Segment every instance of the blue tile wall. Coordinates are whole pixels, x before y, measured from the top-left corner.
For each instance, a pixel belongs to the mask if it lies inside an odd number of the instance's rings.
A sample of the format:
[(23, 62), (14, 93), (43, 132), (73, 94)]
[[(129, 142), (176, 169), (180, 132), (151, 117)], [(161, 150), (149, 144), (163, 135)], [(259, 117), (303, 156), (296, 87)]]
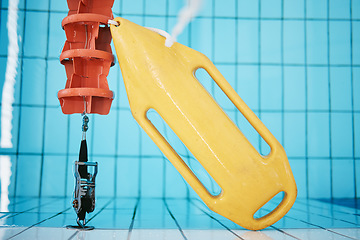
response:
[[(197, 18), (185, 28), (178, 41), (203, 53), (210, 58), (241, 97), (270, 130), (284, 147), (290, 161), (297, 184), (299, 197), (324, 198), (360, 198), (360, 98), (360, 0), (277, 0), (205, 0)], [(70, 116), (62, 114), (56, 93), (65, 86), (66, 78), (64, 66), (58, 60), (65, 42), (65, 34), (61, 27), (61, 21), (67, 14), (68, 8), (65, 0), (28, 0), (19, 2), (18, 34), (19, 54), (15, 90), (13, 125), (13, 148), (0, 150), (0, 154), (11, 156), (12, 172), (10, 189), (10, 196), (68, 196), (72, 194), (74, 182), (73, 165), (78, 156), (81, 134), (81, 117), (78, 113)], [(132, 117), (120, 69), (117, 61), (108, 74), (109, 85), (115, 96), (110, 114), (106, 116), (90, 116), (88, 143), (90, 160), (99, 162), (98, 188), (97, 196), (136, 197), (164, 197), (175, 198), (196, 197), (196, 193), (187, 185), (181, 176)], [(182, 1), (115, 0), (113, 10), (115, 16), (122, 16), (138, 24), (171, 31), (177, 20), (178, 11), (184, 6)], [(260, 153), (267, 154), (271, 149), (210, 78), (205, 70), (198, 70), (196, 76), (199, 80)], [(201, 168), (178, 138), (158, 119), (160, 129), (177, 151), (192, 168), (197, 170), (210, 189), (214, 184)], [(7, 11), (8, 1), (2, 0), (1, 4), (0, 39), (0, 86), (4, 84), (8, 52)]]
[(329, 60), (328, 57), (328, 48), (327, 44), (328, 40), (327, 31), (327, 22), (325, 21), (310, 21), (306, 22), (306, 40), (307, 50), (306, 55), (307, 53), (307, 59), (306, 59), (308, 64), (327, 64)]

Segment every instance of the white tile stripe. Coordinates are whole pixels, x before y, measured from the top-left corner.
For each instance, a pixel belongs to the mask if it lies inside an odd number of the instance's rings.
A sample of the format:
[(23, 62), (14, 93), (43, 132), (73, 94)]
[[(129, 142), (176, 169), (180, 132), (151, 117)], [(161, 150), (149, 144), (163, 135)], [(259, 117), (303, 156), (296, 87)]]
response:
[(17, 73), (18, 59), (18, 55), (19, 51), (17, 30), (18, 10), (18, 6), (19, 0), (11, 0), (8, 4), (8, 17), (7, 21), (8, 37), (8, 53), (4, 85), (3, 86), (2, 98), (1, 119), (1, 135), (0, 146), (3, 148), (12, 148), (12, 141), (11, 143), (12, 136), (11, 132), (12, 128), (13, 109), (12, 105), (14, 101), (14, 92), (15, 80)]

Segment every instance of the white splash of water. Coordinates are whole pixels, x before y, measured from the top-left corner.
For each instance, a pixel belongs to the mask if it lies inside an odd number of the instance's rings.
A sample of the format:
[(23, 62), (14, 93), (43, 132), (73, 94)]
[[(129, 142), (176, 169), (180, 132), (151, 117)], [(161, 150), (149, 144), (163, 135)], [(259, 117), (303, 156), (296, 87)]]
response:
[(9, 196), (9, 192), (10, 178), (12, 173), (11, 170), (11, 163), (10, 156), (0, 155), (0, 173), (1, 189), (0, 208), (0, 212), (9, 212), (8, 208), (9, 202), (10, 204)]
[(18, 6), (19, 0), (10, 0), (8, 4), (8, 16), (7, 20), (8, 38), (8, 53), (4, 85), (3, 86), (2, 97), (1, 120), (1, 135), (0, 146), (3, 148), (10, 148), (13, 146), (11, 141), (12, 137), (11, 131), (12, 129), (13, 108), (12, 105), (14, 101), (14, 93), (15, 79), (17, 74), (18, 56), (19, 49), (18, 42), (17, 28), (18, 12)]
[(203, 1), (204, 0), (187, 0), (187, 4), (180, 10), (178, 17), (178, 21), (176, 25), (174, 27), (171, 34), (172, 38), (176, 41), (177, 37), (181, 34), (184, 29), (191, 21), (194, 18), (201, 8)]

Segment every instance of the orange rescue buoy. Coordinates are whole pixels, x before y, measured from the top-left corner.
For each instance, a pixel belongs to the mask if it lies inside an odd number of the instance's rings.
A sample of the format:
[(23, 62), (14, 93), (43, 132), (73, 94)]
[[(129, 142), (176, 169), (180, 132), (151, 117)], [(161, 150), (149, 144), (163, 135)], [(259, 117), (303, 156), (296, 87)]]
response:
[(67, 78), (65, 89), (59, 90), (58, 95), (63, 114), (84, 113), (95, 113), (105, 115), (109, 113), (114, 94), (108, 87), (107, 77), (110, 67), (114, 65), (114, 57), (110, 46), (111, 40), (110, 30), (108, 26), (108, 20), (114, 18), (111, 10), (114, 0), (104, 0), (100, 1), (90, 0), (67, 0), (69, 9), (68, 16), (63, 19), (62, 26), (65, 31), (67, 39), (60, 56), (60, 61), (65, 67)]

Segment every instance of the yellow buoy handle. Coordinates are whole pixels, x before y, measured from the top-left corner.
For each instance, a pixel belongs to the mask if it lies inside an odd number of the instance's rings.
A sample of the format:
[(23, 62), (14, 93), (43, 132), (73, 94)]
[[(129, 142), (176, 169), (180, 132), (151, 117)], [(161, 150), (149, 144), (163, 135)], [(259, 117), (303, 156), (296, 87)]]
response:
[(160, 149), (168, 159), (180, 173), (186, 181), (190, 184), (192, 188), (197, 190), (197, 194), (206, 202), (212, 201), (216, 198), (222, 194), (215, 196), (210, 193), (196, 176), (194, 173), (177, 153), (163, 136), (151, 122), (147, 117), (146, 112), (150, 109), (148, 108), (139, 110), (144, 114), (139, 114), (134, 116), (138, 122), (149, 136), (155, 143)]
[(293, 190), (290, 190), (290, 192), (283, 191), (285, 192), (284, 197), (282, 201), (276, 208), (266, 215), (262, 217), (258, 218), (251, 217), (250, 219), (247, 219), (246, 224), (248, 225), (241, 225), (244, 227), (250, 230), (258, 230), (263, 229), (273, 224), (282, 218), (291, 208), (296, 199), (296, 192), (294, 195)]
[(194, 72), (198, 69), (201, 68), (207, 71), (207, 72), (220, 88), (227, 96), (230, 100), (243, 115), (264, 140), (270, 146), (271, 150), (270, 154), (267, 156), (267, 161), (273, 154), (274, 156), (274, 151), (278, 150), (279, 147), (282, 148), (280, 144), (267, 128), (251, 109), (247, 105), (239, 96), (236, 92), (221, 73), (210, 60), (206, 56), (202, 54), (198, 54), (198, 59), (199, 60), (195, 61), (193, 70)]

